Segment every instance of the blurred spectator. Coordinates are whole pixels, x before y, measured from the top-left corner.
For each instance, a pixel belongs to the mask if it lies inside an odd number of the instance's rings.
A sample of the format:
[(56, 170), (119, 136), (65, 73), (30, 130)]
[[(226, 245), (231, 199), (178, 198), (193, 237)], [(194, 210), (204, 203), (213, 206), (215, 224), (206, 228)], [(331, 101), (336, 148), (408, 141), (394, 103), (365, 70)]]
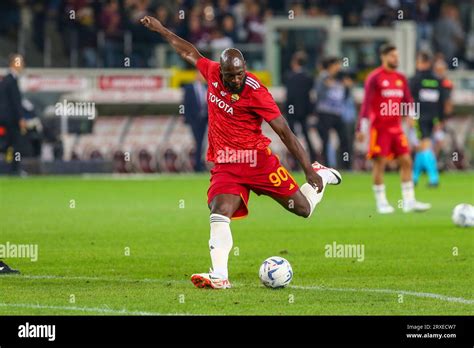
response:
[(307, 62), (307, 54), (300, 50), (293, 55), (291, 63), (291, 71), (288, 72), (284, 80), (286, 92), (286, 105), (285, 112), (291, 130), (295, 133), (295, 124), (297, 123), (301, 126), (301, 130), (304, 137), (312, 160), (316, 159), (316, 153), (308, 135), (308, 128), (307, 121), (308, 117), (312, 112), (312, 107), (310, 99), (310, 93), (312, 88), (313, 80), (311, 76), (304, 68)]
[[(433, 71), (436, 76), (441, 80), (441, 84), (444, 92), (445, 100), (444, 110), (444, 114), (448, 117), (452, 116), (453, 110), (452, 96), (452, 92), (454, 87), (453, 83), (447, 76), (447, 65), (444, 59), (440, 53), (435, 58), (433, 65)], [(446, 134), (444, 128), (438, 128), (433, 135), (433, 150), (437, 158), (440, 158), (441, 151), (445, 142)]]
[(18, 2), (14, 0), (2, 0), (0, 3), (0, 35), (16, 36), (18, 32), (18, 28), (20, 27), (20, 14)]
[(340, 78), (341, 64), (340, 59), (335, 57), (329, 57), (323, 60), (322, 67), (323, 69), (320, 74), (316, 83), (316, 90), (317, 98), (315, 111), (318, 117), (317, 129), (323, 144), (323, 148), (322, 155), (324, 163), (328, 163), (329, 133), (332, 128), (338, 133), (340, 145), (339, 149), (340, 151), (340, 165), (345, 169), (350, 169), (350, 161), (349, 144), (346, 127), (342, 117), (345, 110), (346, 101), (350, 92), (350, 81)]
[(416, 27), (417, 31), (417, 50), (429, 50), (432, 39), (433, 31), (433, 14), (435, 10), (434, 7), (433, 1), (429, 0), (420, 0), (416, 2), (415, 18), (417, 25)]
[(252, 2), (248, 4), (246, 9), (247, 11), (245, 19), (244, 26), (247, 32), (247, 37), (246, 42), (251, 43), (262, 43), (264, 37), (265, 27), (263, 22), (263, 18), (261, 14), (261, 9), (259, 3), (256, 2)]
[(188, 29), (188, 38), (190, 42), (199, 47), (200, 46), (204, 45), (206, 43), (207, 35), (203, 28), (199, 17), (195, 15), (193, 15), (189, 18)]
[[(90, 67), (98, 66), (98, 58), (102, 57), (105, 66), (123, 66), (124, 53), (131, 56), (131, 66), (144, 67), (153, 65), (153, 55), (156, 44), (164, 43), (162, 37), (149, 31), (137, 22), (145, 15), (153, 15), (171, 30), (200, 47), (207, 54), (209, 47), (220, 47), (226, 44), (262, 44), (265, 36), (265, 21), (274, 16), (288, 16), (290, 9), (295, 18), (306, 17), (316, 18), (331, 15), (341, 15), (344, 26), (390, 26), (399, 20), (415, 20), (417, 24), (417, 47), (443, 53), (451, 69), (453, 57), (459, 57), (463, 64), (474, 65), (474, 34), (467, 34), (472, 22), (472, 4), (467, 0), (460, 1), (426, 0), (376, 0), (372, 1), (356, 0), (347, 1), (337, 0), (213, 0), (48, 0), (44, 1), (22, 0), (1, 0), (0, 5), (0, 39), (7, 38), (14, 45), (18, 45), (20, 28), (29, 29), (31, 24), (31, 36), (24, 41), (31, 40), (39, 52), (43, 52), (45, 36), (49, 35), (47, 21), (55, 17), (58, 22), (58, 33), (63, 39), (66, 59), (70, 58), (71, 64)], [(304, 29), (292, 30), (287, 29), (279, 31), (282, 49), (281, 66), (289, 66), (293, 52), (304, 48), (310, 58), (311, 69), (314, 61), (318, 62), (325, 44), (326, 31)], [(257, 51), (251, 49), (245, 52), (250, 68), (260, 68), (262, 52), (257, 47)], [(371, 56), (376, 58), (375, 52), (376, 48), (372, 45), (369, 50)], [(26, 18), (32, 18), (32, 24), (20, 22)], [(106, 35), (103, 41), (98, 34), (100, 29)], [(20, 16), (20, 3), (24, 15)], [(51, 36), (53, 45), (55, 36)], [(56, 58), (54, 62), (62, 61)]]
[(42, 140), (42, 133), (43, 129), (41, 121), (36, 112), (33, 103), (25, 97), (22, 101), (22, 104), (26, 126), (26, 131), (24, 139), (24, 145), (25, 157), (31, 157), (38, 158), (41, 156)]
[(125, 4), (124, 10), (126, 14), (127, 28), (131, 33), (133, 40), (133, 48), (131, 60), (131, 67), (148, 67), (150, 59), (153, 54), (153, 48), (154, 44), (164, 42), (161, 36), (148, 30), (139, 23), (139, 20), (146, 15), (150, 15), (157, 16), (156, 10), (163, 20), (163, 14), (161, 9), (156, 8), (155, 13), (151, 13), (150, 8), (151, 0), (127, 0)]
[(220, 29), (216, 28), (212, 32), (211, 36), (210, 45), (212, 49), (224, 50), (224, 49), (235, 46), (233, 41), (230, 37), (226, 36), (224, 36), (224, 34)]
[(465, 35), (461, 26), (461, 23), (459, 19), (459, 12), (455, 5), (446, 3), (442, 5), (441, 13), (441, 17), (436, 21), (434, 31), (434, 43), (436, 51), (443, 53), (447, 63), (450, 68), (453, 68), (453, 58), (458, 57), (462, 54), (461, 50), (462, 50)]
[(45, 26), (47, 5), (43, 2), (37, 2), (32, 6), (33, 18), (33, 29), (32, 38), (36, 48), (41, 52), (43, 52), (44, 46)]
[(203, 171), (204, 167), (202, 161), (202, 154), (204, 137), (207, 127), (208, 118), (207, 111), (207, 100), (206, 102), (207, 89), (204, 77), (198, 72), (196, 80), (193, 84), (185, 85), (184, 88), (184, 99), (185, 121), (191, 128), (195, 142), (194, 170), (198, 172)]
[(80, 55), (83, 61), (85, 67), (97, 67), (97, 32), (96, 21), (94, 11), (91, 6), (84, 6), (78, 10), (77, 15), (78, 42)]
[(229, 38), (235, 43), (239, 41), (238, 38), (235, 19), (232, 15), (228, 14), (224, 16), (223, 15), (221, 22), (221, 26), (223, 33), (223, 35)]
[(221, 18), (228, 15), (231, 15), (232, 11), (231, 5), (229, 0), (219, 0), (217, 1), (216, 16), (219, 18)]
[(21, 166), (22, 152), (20, 148), (21, 135), (26, 132), (26, 122), (24, 118), (24, 111), (22, 105), (22, 96), (18, 84), (18, 79), (24, 68), (24, 57), (18, 54), (10, 55), (9, 62), (9, 69), (7, 74), (0, 82), (0, 132), (4, 138), (4, 143), (6, 147), (6, 161), (10, 166), (10, 175), (21, 175)]
[(123, 34), (121, 26), (121, 18), (119, 10), (119, 5), (117, 0), (108, 0), (102, 11), (100, 18), (100, 27), (104, 32), (104, 65), (107, 67), (119, 67), (124, 65), (119, 61), (123, 51), (122, 38)]

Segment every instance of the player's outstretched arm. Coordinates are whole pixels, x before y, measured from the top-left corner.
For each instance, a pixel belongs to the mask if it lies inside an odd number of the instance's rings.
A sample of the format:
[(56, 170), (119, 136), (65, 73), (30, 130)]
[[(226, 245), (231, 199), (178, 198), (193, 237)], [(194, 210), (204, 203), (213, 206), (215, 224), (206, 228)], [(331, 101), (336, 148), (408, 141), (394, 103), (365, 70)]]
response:
[(296, 136), (289, 127), (287, 122), (283, 116), (280, 116), (268, 122), (272, 128), (278, 135), (290, 152), (297, 160), (302, 168), (306, 176), (307, 182), (311, 185), (316, 188), (317, 187), (318, 192), (321, 192), (323, 188), (323, 183), (322, 179), (314, 170), (311, 164), (308, 156), (303, 147)]
[(194, 66), (196, 66), (198, 59), (203, 57), (196, 48), (196, 47), (189, 42), (183, 39), (166, 28), (162, 24), (159, 20), (151, 16), (145, 16), (139, 21), (150, 30), (159, 33), (175, 50), (183, 59)]

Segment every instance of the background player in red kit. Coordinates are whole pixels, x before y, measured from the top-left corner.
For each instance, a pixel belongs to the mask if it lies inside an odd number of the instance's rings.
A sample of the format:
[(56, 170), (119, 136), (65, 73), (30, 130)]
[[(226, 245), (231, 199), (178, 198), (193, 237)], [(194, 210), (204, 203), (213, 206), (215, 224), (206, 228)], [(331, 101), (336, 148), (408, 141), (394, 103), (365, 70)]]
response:
[[(380, 54), (382, 65), (369, 74), (365, 83), (365, 93), (363, 103), (361, 107), (359, 121), (357, 127), (357, 141), (364, 141), (365, 131), (361, 131), (362, 119), (368, 119), (370, 127), (369, 149), (367, 157), (373, 159), (373, 188), (378, 212), (382, 214), (393, 213), (395, 209), (388, 203), (385, 192), (384, 177), (385, 167), (388, 160), (395, 158), (399, 161), (403, 204), (403, 212), (424, 211), (430, 208), (429, 204), (416, 201), (414, 191), (414, 186), (412, 178), (412, 163), (408, 141), (402, 128), (402, 116), (416, 116), (416, 106), (410, 92), (408, 83), (404, 75), (397, 71), (399, 60), (397, 49), (394, 45), (386, 44), (381, 47)], [(412, 115), (402, 114), (409, 109)]]
[[(141, 21), (146, 27), (161, 34), (183, 59), (197, 67), (208, 83), (208, 110), (209, 124), (207, 160), (216, 163), (211, 172), (211, 180), (208, 192), (208, 205), (211, 211), (210, 220), (210, 238), (209, 243), (212, 265), (210, 273), (194, 274), (191, 279), (195, 286), (203, 288), (229, 288), (228, 271), (228, 256), (233, 244), (230, 226), (231, 218), (245, 217), (248, 213), (247, 206), (250, 190), (258, 194), (264, 194), (273, 198), (289, 211), (303, 217), (310, 217), (316, 206), (322, 199), (326, 184), (338, 184), (342, 181), (340, 173), (333, 169), (325, 167), (316, 162), (312, 164), (302, 146), (290, 129), (268, 90), (259, 81), (257, 77), (246, 71), (245, 61), (240, 51), (232, 48), (224, 50), (220, 57), (220, 63), (214, 62), (202, 56), (192, 44), (179, 37), (167, 29), (156, 19), (146, 15)], [(307, 182), (300, 187), (268, 147), (270, 140), (262, 134), (261, 125), (263, 120), (267, 121), (300, 164), (305, 173)]]

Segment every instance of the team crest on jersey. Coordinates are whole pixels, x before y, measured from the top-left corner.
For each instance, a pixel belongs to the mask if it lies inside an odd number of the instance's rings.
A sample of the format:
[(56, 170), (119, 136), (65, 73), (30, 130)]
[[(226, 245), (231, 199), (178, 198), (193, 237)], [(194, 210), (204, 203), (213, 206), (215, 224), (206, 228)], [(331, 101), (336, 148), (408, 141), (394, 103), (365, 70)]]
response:
[(398, 79), (397, 79), (395, 83), (396, 86), (399, 87), (403, 86), (403, 84), (402, 80)]
[(241, 97), (237, 94), (232, 94), (231, 97), (231, 101), (233, 102), (237, 102), (240, 98)]

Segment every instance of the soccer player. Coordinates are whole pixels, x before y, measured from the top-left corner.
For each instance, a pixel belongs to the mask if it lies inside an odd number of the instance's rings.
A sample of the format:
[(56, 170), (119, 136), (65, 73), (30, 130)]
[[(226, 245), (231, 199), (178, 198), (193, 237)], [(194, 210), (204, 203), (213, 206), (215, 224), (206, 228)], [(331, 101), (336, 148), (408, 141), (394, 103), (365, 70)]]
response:
[(430, 53), (421, 50), (417, 55), (416, 65), (417, 67), (417, 73), (410, 80), (410, 88), (416, 102), (420, 103), (420, 117), (418, 120), (418, 128), (421, 138), (414, 160), (413, 171), (413, 180), (416, 185), (422, 172), (426, 171), (428, 175), (430, 188), (439, 186), (439, 175), (437, 165), (437, 161), (434, 153), (431, 139), (436, 129), (441, 129), (445, 116), (445, 90), (443, 87), (441, 79), (437, 78), (432, 70), (432, 58)]
[(382, 65), (370, 73), (365, 82), (365, 93), (358, 120), (356, 137), (358, 141), (364, 141), (366, 130), (362, 125), (367, 119), (370, 126), (369, 151), (367, 157), (373, 160), (373, 188), (378, 213), (384, 214), (393, 213), (395, 209), (389, 203), (386, 197), (384, 181), (384, 174), (387, 161), (394, 157), (399, 161), (403, 204), (403, 212), (424, 211), (430, 208), (430, 204), (418, 202), (415, 198), (414, 187), (412, 179), (412, 164), (408, 142), (402, 128), (402, 116), (414, 116), (415, 106), (410, 92), (408, 83), (404, 75), (397, 71), (399, 60), (398, 52), (395, 46), (390, 44), (384, 44), (380, 50), (380, 54)]
[[(321, 201), (327, 184), (339, 184), (342, 179), (339, 172), (315, 162), (311, 164), (309, 158), (297, 138), (291, 130), (268, 90), (261, 83), (256, 76), (246, 71), (246, 64), (241, 52), (234, 48), (225, 49), (221, 54), (219, 63), (203, 57), (193, 45), (171, 32), (153, 17), (145, 16), (140, 22), (149, 29), (158, 32), (175, 50), (184, 60), (196, 67), (208, 82), (208, 90), (207, 94), (209, 127), (207, 160), (215, 164), (211, 171), (211, 178), (208, 193), (208, 206), (210, 210), (210, 237), (209, 244), (212, 267), (210, 273), (193, 274), (191, 280), (196, 287), (203, 288), (223, 289), (231, 287), (228, 277), (228, 259), (233, 243), (230, 225), (231, 219), (242, 218), (248, 214), (247, 204), (251, 190), (258, 194), (268, 195), (292, 213), (307, 218), (311, 216), (317, 204)], [(261, 124), (264, 119), (278, 135), (291, 153), (298, 161), (305, 173), (307, 182), (300, 188), (289, 172), (280, 163), (278, 157), (273, 154), (269, 147), (271, 140), (262, 134)]]

